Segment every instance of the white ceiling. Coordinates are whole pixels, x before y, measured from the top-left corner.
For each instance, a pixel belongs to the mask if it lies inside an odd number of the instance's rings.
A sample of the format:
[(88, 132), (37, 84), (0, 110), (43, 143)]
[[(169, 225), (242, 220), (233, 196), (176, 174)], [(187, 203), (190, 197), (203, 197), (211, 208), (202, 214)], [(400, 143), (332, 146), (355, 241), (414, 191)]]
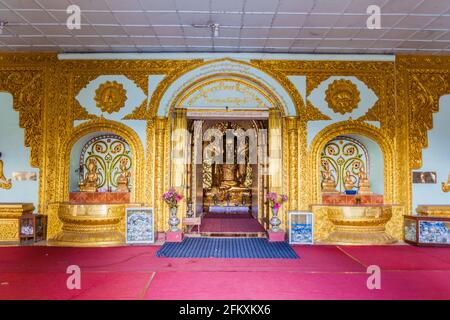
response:
[[(326, 53), (415, 53), (450, 54), (450, 0), (444, 0), (145, 0), (0, 0), (0, 19), (9, 22), (0, 36), (0, 51), (112, 52), (245, 52)], [(66, 10), (70, 4), (77, 4), (82, 10), (81, 30), (69, 30), (66, 26), (67, 15)], [(381, 30), (370, 30), (366, 28), (367, 7), (374, 4), (381, 6)], [(213, 37), (213, 32), (207, 28), (194, 28), (191, 24), (202, 24), (220, 23), (219, 37)]]

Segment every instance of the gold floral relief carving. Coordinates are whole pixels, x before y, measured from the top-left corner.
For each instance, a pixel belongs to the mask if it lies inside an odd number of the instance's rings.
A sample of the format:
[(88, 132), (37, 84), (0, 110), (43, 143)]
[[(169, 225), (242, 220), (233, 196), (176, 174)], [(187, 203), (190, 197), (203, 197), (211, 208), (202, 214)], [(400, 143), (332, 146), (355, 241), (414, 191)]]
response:
[(397, 73), (399, 80), (398, 90), (400, 94), (398, 101), (403, 111), (408, 112), (409, 130), (408, 136), (409, 144), (409, 164), (411, 169), (419, 169), (422, 165), (422, 149), (428, 146), (428, 130), (433, 129), (433, 113), (439, 111), (439, 99), (442, 95), (450, 93), (450, 56), (398, 56), (396, 60), (398, 67)]
[(42, 159), (43, 135), (42, 129), (43, 109), (43, 96), (44, 87), (43, 72), (39, 70), (26, 70), (10, 68), (9, 70), (3, 69), (0, 73), (0, 89), (11, 93), (13, 97), (13, 109), (19, 112), (19, 126), (25, 130), (25, 146), (31, 148), (31, 153), (30, 162), (33, 167), (39, 167)]
[(127, 98), (126, 91), (122, 85), (116, 81), (107, 81), (99, 85), (95, 92), (94, 100), (96, 101), (96, 105), (102, 112), (106, 112), (110, 114), (120, 111), (125, 105)]
[(360, 100), (360, 93), (358, 89), (354, 83), (349, 80), (344, 79), (340, 79), (334, 81), (330, 84), (325, 92), (325, 99), (329, 106), (334, 112), (344, 114), (348, 113), (352, 111), (357, 107)]
[(332, 119), (328, 116), (323, 114), (319, 109), (312, 105), (312, 104), (308, 99), (306, 103), (306, 106), (303, 119), (304, 118), (307, 121), (313, 121), (326, 120), (330, 120)]
[(129, 79), (133, 81), (137, 86), (139, 88), (144, 92), (146, 98), (142, 102), (142, 103), (133, 110), (133, 112), (125, 116), (122, 120), (146, 120), (148, 117), (148, 74), (140, 72), (138, 73), (125, 73), (124, 75)]
[(180, 61), (178, 65), (175, 65), (173, 69), (170, 70), (170, 72), (165, 72), (166, 76), (158, 85), (152, 95), (149, 105), (149, 118), (156, 117), (159, 105), (161, 101), (163, 95), (173, 82), (184, 74), (194, 69), (199, 67), (203, 64), (203, 60), (192, 60), (190, 61)]

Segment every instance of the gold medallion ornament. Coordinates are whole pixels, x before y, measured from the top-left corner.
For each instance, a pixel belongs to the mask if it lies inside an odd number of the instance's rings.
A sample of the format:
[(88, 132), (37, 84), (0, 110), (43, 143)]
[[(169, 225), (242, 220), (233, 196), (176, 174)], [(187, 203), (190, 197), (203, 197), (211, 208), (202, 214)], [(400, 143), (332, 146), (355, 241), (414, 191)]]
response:
[(126, 91), (123, 87), (123, 85), (115, 81), (107, 81), (100, 85), (96, 91), (95, 99), (97, 107), (101, 109), (103, 113), (104, 112), (112, 113), (117, 112), (124, 107), (125, 102), (127, 98)]
[(339, 79), (331, 83), (326, 91), (326, 100), (329, 106), (333, 111), (338, 113), (345, 114), (351, 111), (356, 108), (360, 100), (360, 93), (355, 84), (349, 80)]

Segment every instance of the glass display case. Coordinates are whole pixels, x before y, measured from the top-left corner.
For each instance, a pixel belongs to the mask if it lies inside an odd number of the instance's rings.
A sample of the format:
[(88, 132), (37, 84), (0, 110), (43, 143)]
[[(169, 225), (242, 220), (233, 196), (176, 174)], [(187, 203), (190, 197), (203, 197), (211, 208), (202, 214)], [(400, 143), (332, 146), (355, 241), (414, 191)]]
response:
[(411, 244), (422, 246), (450, 246), (450, 217), (436, 217), (419, 215), (417, 216), (404, 216), (404, 241)]
[(300, 211), (290, 211), (289, 214), (289, 244), (313, 244), (314, 241), (313, 236), (313, 216), (312, 212)]
[(25, 244), (29, 242), (32, 243), (40, 241), (46, 240), (47, 219), (47, 215), (35, 214), (25, 214), (19, 217), (19, 233), (20, 243)]

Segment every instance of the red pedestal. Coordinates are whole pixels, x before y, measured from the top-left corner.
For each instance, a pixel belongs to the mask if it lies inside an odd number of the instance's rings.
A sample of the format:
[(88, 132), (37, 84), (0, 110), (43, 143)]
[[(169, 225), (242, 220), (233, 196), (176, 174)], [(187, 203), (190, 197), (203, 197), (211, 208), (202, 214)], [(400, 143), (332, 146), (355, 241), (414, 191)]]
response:
[(361, 204), (371, 204), (369, 205), (378, 204), (382, 204), (384, 203), (383, 199), (383, 195), (374, 194), (366, 195), (357, 195), (335, 194), (322, 194), (322, 204), (335, 205), (357, 205), (356, 198), (361, 198)]
[(170, 231), (167, 231), (166, 234), (166, 242), (182, 242), (183, 238), (183, 234), (182, 231), (178, 231), (174, 232)]
[(71, 192), (69, 195), (69, 202), (77, 204), (115, 204), (130, 203), (130, 193), (110, 192)]
[(269, 241), (270, 242), (284, 242), (285, 240), (286, 235), (284, 231), (272, 232), (274, 231), (268, 231)]

